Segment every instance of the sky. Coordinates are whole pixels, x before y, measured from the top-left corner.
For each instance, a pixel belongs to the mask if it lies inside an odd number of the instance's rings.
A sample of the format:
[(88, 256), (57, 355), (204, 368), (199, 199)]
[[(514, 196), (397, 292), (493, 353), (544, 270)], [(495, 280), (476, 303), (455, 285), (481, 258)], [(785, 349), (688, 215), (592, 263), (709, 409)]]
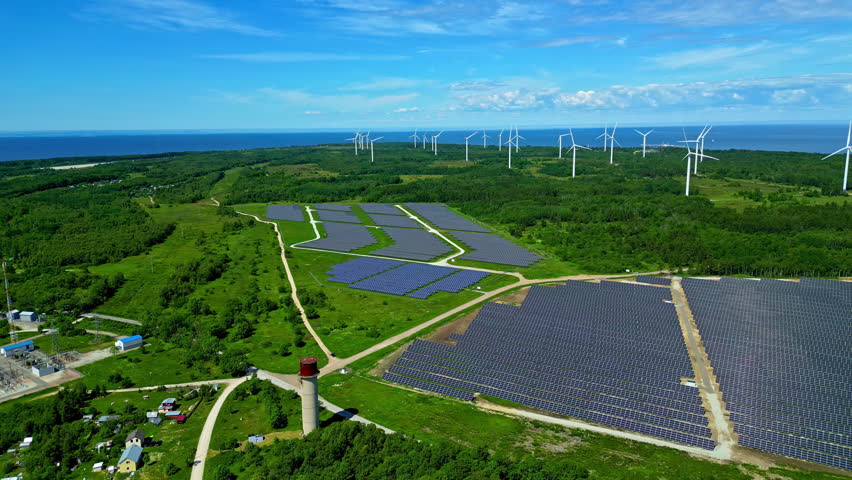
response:
[(202, 0), (44, 0), (5, 3), (0, 11), (0, 131), (228, 129), (459, 128), (586, 126), (617, 122), (636, 125), (779, 122), (843, 122), (852, 117), (852, 7), (847, 0), (764, 0), (656, 1), (558, 0), (540, 2), (517, 0), (253, 0), (249, 2)]

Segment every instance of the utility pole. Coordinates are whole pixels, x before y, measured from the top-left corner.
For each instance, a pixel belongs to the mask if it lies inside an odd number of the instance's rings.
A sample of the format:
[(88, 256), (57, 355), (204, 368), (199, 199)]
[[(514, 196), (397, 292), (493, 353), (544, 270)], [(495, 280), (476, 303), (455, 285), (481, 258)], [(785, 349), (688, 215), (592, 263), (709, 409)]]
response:
[(12, 301), (10, 293), (10, 286), (7, 274), (7, 262), (4, 260), (2, 263), (7, 307), (7, 318), (9, 325), (9, 329), (10, 339), (12, 343), (15, 343), (17, 339), (17, 335), (15, 329), (11, 313), (12, 311)]

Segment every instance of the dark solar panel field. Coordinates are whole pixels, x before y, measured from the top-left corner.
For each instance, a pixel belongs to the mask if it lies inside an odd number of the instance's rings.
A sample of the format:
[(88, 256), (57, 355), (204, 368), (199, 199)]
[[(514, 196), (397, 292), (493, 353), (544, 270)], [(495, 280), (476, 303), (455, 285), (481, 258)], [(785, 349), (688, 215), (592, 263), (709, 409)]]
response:
[(475, 393), (481, 393), (540, 409), (707, 449), (715, 447), (697, 389), (681, 385), (681, 377), (694, 378), (674, 306), (662, 300), (669, 298), (669, 291), (656, 287), (605, 282), (600, 284), (570, 282), (563, 286), (552, 287), (532, 286), (521, 307), (492, 303), (485, 305), (463, 335), (456, 335), (457, 346), (450, 346), (417, 340), (399, 358), (383, 378), (390, 381), (467, 400)]
[(772, 280), (754, 280), (723, 277), (721, 281), (685, 278), (682, 284), (718, 382), (740, 445), (847, 470), (852, 470), (852, 316), (852, 283), (804, 278), (800, 283)]
[(663, 277), (643, 276), (637, 276), (637, 282), (643, 283), (660, 285), (669, 286), (671, 285), (671, 279)]
[(357, 205), (365, 212), (368, 213), (372, 213), (388, 215), (392, 215), (405, 216), (406, 214), (391, 204), (368, 203), (366, 204), (361, 204)]
[(327, 238), (322, 238), (301, 244), (304, 247), (315, 248), (336, 251), (348, 252), (362, 248), (377, 243), (376, 238), (370, 233), (368, 228), (361, 225), (357, 225), (341, 223), (332, 223), (331, 222), (321, 224), (326, 232)]
[(406, 228), (419, 229), (424, 229), (423, 225), (406, 216), (388, 215), (368, 213), (368, 215), (376, 225), (385, 226)]
[(305, 214), (301, 206), (302, 205), (268, 205), (266, 211), (266, 218), (277, 220), (296, 221), (300, 222), (305, 221)]
[(321, 221), (328, 222), (359, 223), (363, 223), (355, 214), (350, 212), (323, 210), (316, 210), (314, 213), (318, 216)]
[(352, 211), (352, 207), (350, 205), (328, 204), (316, 204), (313, 208), (320, 210), (343, 211), (347, 212)]
[(454, 251), (454, 249), (437, 236), (424, 230), (417, 230), (397, 228), (389, 228), (387, 227), (382, 229), (391, 237), (395, 244), (370, 252), (371, 255), (384, 256), (414, 260), (427, 261), (447, 254)]
[(476, 232), (490, 232), (487, 229), (462, 217), (451, 211), (444, 205), (438, 204), (416, 203), (406, 203), (404, 206), (429, 222), (441, 229), (469, 231)]
[(516, 266), (529, 266), (542, 259), (542, 257), (514, 244), (498, 235), (462, 232), (451, 232), (453, 236), (473, 250), (459, 258), (463, 260), (470, 260)]
[(476, 283), (489, 275), (487, 272), (465, 271), (453, 268), (366, 257), (359, 257), (332, 267), (327, 272), (329, 281), (349, 284), (354, 288), (398, 295), (408, 294), (414, 298), (424, 299), (439, 291), (455, 293)]

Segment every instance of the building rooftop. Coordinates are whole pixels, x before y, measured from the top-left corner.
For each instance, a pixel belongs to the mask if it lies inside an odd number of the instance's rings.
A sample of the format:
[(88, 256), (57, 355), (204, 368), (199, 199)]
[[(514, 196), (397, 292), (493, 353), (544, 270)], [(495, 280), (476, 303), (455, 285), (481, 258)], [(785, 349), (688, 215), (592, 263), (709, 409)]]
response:
[(25, 341), (6, 346), (5, 346), (1, 348), (7, 349), (11, 349), (18, 348), (29, 345), (33, 345), (35, 343), (31, 340), (27, 340)]
[(141, 429), (137, 429), (129, 434), (126, 439), (125, 442), (127, 442), (135, 439), (144, 440), (145, 436), (145, 432)]
[(124, 450), (120, 458), (119, 463), (123, 463), (124, 461), (129, 459), (138, 464), (141, 460), (143, 449), (136, 445), (132, 445)]
[(134, 335), (123, 339), (119, 339), (118, 342), (125, 343), (126, 343), (138, 340), (140, 341), (144, 338), (140, 335)]

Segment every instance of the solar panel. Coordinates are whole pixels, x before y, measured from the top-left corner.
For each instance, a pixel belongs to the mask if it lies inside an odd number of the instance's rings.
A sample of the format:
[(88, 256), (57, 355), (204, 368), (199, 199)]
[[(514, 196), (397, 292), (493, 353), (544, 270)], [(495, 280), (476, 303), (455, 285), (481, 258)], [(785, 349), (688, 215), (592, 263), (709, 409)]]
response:
[(358, 257), (354, 259), (331, 267), (327, 274), (330, 275), (328, 279), (329, 281), (349, 284), (391, 269), (403, 265), (403, 262), (365, 257)]
[(416, 298), (427, 298), (433, 294), (441, 291), (451, 293), (456, 293), (476, 283), (490, 275), (489, 273), (469, 270), (462, 270), (432, 284), (410, 293), (409, 296)]
[(671, 278), (664, 277), (642, 276), (637, 276), (637, 282), (652, 284), (669, 286), (671, 283)]
[(471, 221), (464, 218), (448, 209), (445, 205), (438, 204), (418, 203), (406, 203), (404, 206), (440, 229), (469, 231), (476, 232), (490, 232), (487, 229)]
[(366, 203), (364, 204), (359, 204), (359, 206), (364, 212), (369, 213), (404, 216), (406, 214), (391, 204), (373, 203)]
[(382, 214), (368, 213), (368, 215), (373, 222), (377, 225), (395, 227), (420, 229), (424, 228), (423, 225), (407, 217), (395, 215), (386, 215)]
[(529, 266), (542, 259), (542, 257), (523, 248), (497, 235), (491, 234), (460, 232), (453, 232), (450, 234), (474, 251), (459, 257), (464, 260), (470, 260), (516, 266)]
[(319, 218), (319, 219), (325, 222), (361, 223), (361, 220), (354, 214), (350, 212), (323, 210), (317, 210), (314, 212)]
[(336, 251), (349, 252), (377, 243), (376, 239), (370, 232), (368, 228), (361, 225), (356, 225), (341, 223), (335, 223), (327, 222), (320, 225), (325, 231), (326, 237), (301, 244), (305, 247)]
[(394, 242), (394, 245), (370, 252), (374, 255), (414, 260), (428, 261), (455, 251), (452, 247), (437, 236), (424, 230), (418, 230), (384, 227), (383, 231), (389, 235)]
[(352, 288), (399, 295), (403, 295), (458, 271), (454, 268), (415, 263), (409, 263), (402, 266), (354, 283), (350, 285)]
[(268, 205), (266, 211), (266, 218), (270, 219), (301, 222), (305, 220), (304, 212), (301, 205)]
[(320, 210), (343, 211), (351, 211), (352, 209), (351, 205), (329, 204), (316, 204), (313, 208)]

